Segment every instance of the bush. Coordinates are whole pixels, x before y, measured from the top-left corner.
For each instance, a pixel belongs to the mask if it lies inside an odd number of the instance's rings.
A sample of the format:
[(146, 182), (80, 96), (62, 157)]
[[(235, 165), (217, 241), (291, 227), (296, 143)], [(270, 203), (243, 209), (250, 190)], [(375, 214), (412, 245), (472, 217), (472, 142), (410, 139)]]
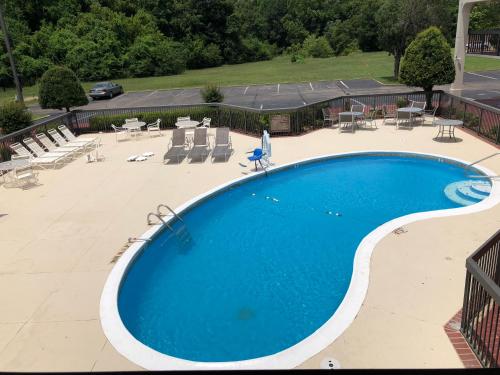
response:
[(402, 108), (407, 106), (409, 103), (407, 99), (403, 98), (399, 98), (396, 100), (396, 104), (398, 108)]
[(348, 55), (353, 52), (359, 51), (358, 41), (352, 37), (352, 32), (348, 28), (344, 22), (338, 20), (334, 23), (330, 23), (326, 32), (325, 35), (332, 49), (335, 56), (344, 56)]
[(16, 131), (23, 129), (31, 125), (32, 115), (23, 104), (15, 102), (8, 102), (0, 107), (0, 127), (1, 133), (5, 134), (9, 134)]
[(437, 27), (430, 27), (417, 35), (416, 39), (407, 48), (403, 59), (401, 65), (399, 78), (401, 82), (409, 86), (422, 87), (426, 93), (427, 109), (432, 108), (432, 90), (435, 85), (445, 85), (453, 82), (455, 78), (455, 68), (451, 53), (451, 49), (444, 36)]
[(60, 109), (65, 108), (67, 112), (73, 106), (79, 106), (88, 104), (88, 99), (81, 84), (75, 74), (68, 68), (56, 66), (46, 71), (41, 78), (39, 88), (39, 102), (41, 107), (44, 108)]
[(136, 117), (140, 120), (150, 124), (160, 118), (161, 122), (161, 128), (174, 128), (178, 117), (190, 116), (192, 119), (201, 121), (204, 117), (208, 117), (212, 118), (212, 123), (216, 122), (217, 116), (217, 108), (213, 107), (206, 107), (204, 108), (181, 108), (165, 112), (154, 112), (134, 113), (106, 116), (108, 115), (101, 115), (92, 117), (89, 122), (89, 131), (94, 132), (111, 130), (111, 124), (118, 126), (122, 125), (127, 118)]
[(224, 100), (224, 96), (220, 89), (220, 87), (214, 84), (207, 84), (201, 91), (201, 95), (205, 103), (219, 103), (223, 101)]
[(317, 58), (325, 58), (333, 56), (333, 51), (328, 41), (324, 36), (318, 37), (313, 35), (309, 35), (305, 40), (303, 44), (303, 50), (306, 56)]
[(223, 58), (221, 54), (220, 48), (215, 44), (211, 44), (205, 45), (201, 39), (197, 39), (187, 45), (187, 66), (190, 68), (200, 68), (213, 67), (220, 66), (223, 62)]
[(242, 44), (244, 48), (245, 61), (250, 62), (269, 60), (276, 54), (275, 47), (266, 42), (260, 40), (254, 37), (249, 38), (242, 39)]

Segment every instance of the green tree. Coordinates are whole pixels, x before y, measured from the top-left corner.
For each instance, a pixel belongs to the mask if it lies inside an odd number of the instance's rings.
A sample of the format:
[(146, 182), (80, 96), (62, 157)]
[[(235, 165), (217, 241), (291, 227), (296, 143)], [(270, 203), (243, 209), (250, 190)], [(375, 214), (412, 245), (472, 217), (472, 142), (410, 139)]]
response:
[(307, 37), (303, 44), (303, 50), (306, 56), (317, 58), (325, 58), (333, 56), (333, 51), (328, 41), (324, 36), (318, 37), (313, 35), (309, 35), (311, 36)]
[(400, 75), (400, 81), (410, 86), (422, 87), (426, 93), (427, 104), (427, 108), (432, 108), (432, 90), (435, 85), (442, 85), (452, 83), (455, 77), (455, 69), (451, 53), (451, 49), (444, 36), (438, 28), (431, 27), (426, 30), (418, 34), (416, 38), (408, 47), (402, 61)]
[(55, 66), (45, 72), (40, 80), (39, 89), (39, 103), (42, 108), (47, 108), (60, 109), (65, 108), (69, 113), (70, 107), (84, 105), (88, 104), (88, 99), (80, 82), (74, 72), (67, 68), (58, 66)]
[(394, 78), (398, 78), (401, 59), (407, 47), (419, 32), (432, 25), (442, 28), (450, 20), (442, 15), (450, 9), (449, 4), (450, 0), (386, 0), (378, 10), (375, 18), (378, 26), (378, 39), (380, 47), (394, 56)]
[(8, 134), (25, 128), (31, 125), (32, 115), (23, 104), (16, 102), (7, 102), (0, 107), (0, 129), (2, 134)]

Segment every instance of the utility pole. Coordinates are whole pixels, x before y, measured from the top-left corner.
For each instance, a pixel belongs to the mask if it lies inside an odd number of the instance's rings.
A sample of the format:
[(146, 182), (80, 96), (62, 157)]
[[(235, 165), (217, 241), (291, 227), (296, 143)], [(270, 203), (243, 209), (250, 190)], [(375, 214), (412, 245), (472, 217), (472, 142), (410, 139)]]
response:
[(10, 63), (17, 94), (16, 97), (16, 101), (20, 102), (20, 103), (24, 104), (24, 100), (22, 90), (21, 83), (20, 83), (16, 68), (15, 63), (14, 57), (12, 53), (10, 42), (8, 34), (3, 15), (3, 2), (0, 2), (0, 27), (3, 32), (5, 43), (6, 48)]

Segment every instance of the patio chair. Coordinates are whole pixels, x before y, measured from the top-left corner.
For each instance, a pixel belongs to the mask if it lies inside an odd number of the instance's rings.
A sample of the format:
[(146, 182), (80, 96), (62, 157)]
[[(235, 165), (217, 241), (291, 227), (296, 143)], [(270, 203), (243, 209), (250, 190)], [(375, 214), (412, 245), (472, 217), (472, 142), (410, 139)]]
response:
[(338, 119), (336, 116), (332, 115), (329, 109), (330, 108), (324, 108), (322, 109), (323, 117), (323, 126), (328, 126), (329, 122), (332, 127), (334, 126), (334, 122), (338, 120)]
[(35, 157), (25, 146), (20, 143), (15, 143), (8, 146), (13, 150), (16, 155), (23, 157), (28, 157), (31, 165), (39, 166), (43, 168), (47, 165), (53, 165), (55, 168), (55, 165), (63, 160), (60, 156), (53, 156)]
[(422, 110), (422, 112), (420, 113), (413, 114), (413, 118), (414, 122), (418, 121), (422, 123), (423, 123), (424, 120), (423, 115), (426, 108), (426, 102), (411, 101), (411, 107), (413, 108), (417, 108)]
[(62, 147), (63, 146), (82, 147), (84, 151), (96, 145), (97, 144), (93, 142), (81, 141), (70, 141), (68, 142), (59, 132), (54, 129), (49, 129), (47, 132), (52, 138), (58, 146)]
[(54, 143), (43, 133), (37, 133), (36, 137), (42, 144), (48, 152), (54, 152), (65, 153), (69, 152), (75, 154), (75, 155), (80, 152), (84, 150), (84, 146), (59, 146)]
[(147, 131), (150, 137), (152, 137), (154, 133), (158, 133), (158, 135), (162, 135), (160, 127), (161, 121), (159, 117), (154, 123), (149, 124), (145, 125), (147, 126)]
[(338, 128), (340, 133), (341, 131), (348, 129), (352, 131), (350, 132), (354, 132), (355, 120), (354, 116), (340, 113), (339, 116), (339, 126)]
[(398, 129), (401, 127), (411, 128), (412, 126), (412, 114), (409, 112), (405, 112), (397, 111), (396, 124), (396, 128)]
[(376, 129), (378, 128), (376, 122), (376, 115), (377, 111), (374, 109), (372, 109), (365, 118), (364, 124), (363, 124), (365, 128)]
[(394, 126), (397, 122), (396, 118), (397, 116), (396, 110), (395, 108), (397, 107), (393, 107), (390, 111), (385, 104), (382, 109), (384, 118), (383, 121), (383, 125), (388, 124), (394, 124)]
[(360, 103), (359, 104), (355, 104), (351, 105), (351, 112), (359, 112), (363, 114), (361, 115), (355, 116), (355, 121), (364, 124), (365, 118), (365, 110), (366, 106), (364, 104)]
[(33, 185), (38, 183), (38, 172), (34, 172), (32, 165), (29, 164), (24, 166), (15, 168), (13, 174), (13, 178), (16, 183), (30, 184), (34, 184)]
[(202, 123), (201, 127), (203, 127), (210, 128), (211, 122), (211, 118), (204, 117), (202, 121)]
[(128, 139), (130, 135), (130, 133), (127, 129), (120, 127), (118, 127), (113, 124), (111, 124), (111, 126), (115, 133), (115, 136), (117, 143), (121, 137), (122, 140)]
[(193, 146), (190, 152), (191, 160), (198, 158), (202, 160), (207, 157), (210, 151), (210, 146), (207, 132), (207, 128), (196, 128), (194, 131)]
[(229, 127), (224, 127), (222, 128), (216, 128), (215, 143), (212, 153), (212, 162), (219, 157), (225, 156), (223, 157), (226, 162), (229, 155), (230, 156), (233, 152), (231, 140), (229, 133)]
[(169, 147), (166, 154), (165, 153), (164, 159), (171, 159), (176, 158), (179, 164), (181, 157), (183, 158), (187, 155), (185, 129), (180, 128), (178, 129), (173, 129), (173, 133), (169, 143)]
[(43, 149), (33, 138), (29, 137), (23, 139), (23, 142), (28, 149), (37, 157), (47, 157), (45, 158), (54, 157), (63, 159), (70, 158), (73, 156), (73, 152), (68, 151), (62, 152), (48, 152)]
[(262, 164), (262, 162), (261, 160), (264, 155), (263, 150), (261, 148), (257, 148), (252, 152), (252, 155), (248, 157), (249, 162), (250, 161), (254, 161), (255, 165), (255, 171), (257, 171), (257, 162), (259, 163), (262, 169), (265, 169)]
[(97, 141), (98, 141), (98, 137), (77, 137), (64, 125), (60, 125), (59, 124), (58, 129), (63, 135), (69, 143), (74, 145), (78, 143), (78, 144), (82, 144), (83, 142), (86, 146), (93, 147), (94, 147)]
[(435, 126), (436, 114), (438, 108), (437, 106), (430, 110), (424, 110), (423, 117), (422, 115), (423, 119), (422, 125), (429, 124), (429, 122), (431, 126)]

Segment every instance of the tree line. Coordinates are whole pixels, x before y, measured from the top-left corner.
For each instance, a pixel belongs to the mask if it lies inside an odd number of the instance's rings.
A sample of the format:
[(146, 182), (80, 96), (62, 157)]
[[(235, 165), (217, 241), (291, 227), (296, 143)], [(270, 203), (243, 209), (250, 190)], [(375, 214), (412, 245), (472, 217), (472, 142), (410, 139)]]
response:
[[(185, 70), (265, 60), (284, 53), (307, 56), (322, 57), (347, 54), (353, 51), (373, 51), (384, 50), (395, 56), (395, 76), (399, 71), (399, 62), (406, 48), (419, 32), (431, 25), (437, 26), (451, 43), (455, 30), (458, 0), (133, 0), (3, 0), (6, 21), (19, 71), (24, 85), (34, 84), (47, 69), (55, 65), (65, 66), (73, 70), (81, 80), (92, 81), (125, 77), (138, 77), (177, 74)], [(488, 28), (499, 24), (500, 7), (498, 2), (491, 5), (482, 5), (475, 8), (471, 22), (473, 28)], [(0, 58), (0, 86), (5, 87), (13, 85), (5, 47)]]

